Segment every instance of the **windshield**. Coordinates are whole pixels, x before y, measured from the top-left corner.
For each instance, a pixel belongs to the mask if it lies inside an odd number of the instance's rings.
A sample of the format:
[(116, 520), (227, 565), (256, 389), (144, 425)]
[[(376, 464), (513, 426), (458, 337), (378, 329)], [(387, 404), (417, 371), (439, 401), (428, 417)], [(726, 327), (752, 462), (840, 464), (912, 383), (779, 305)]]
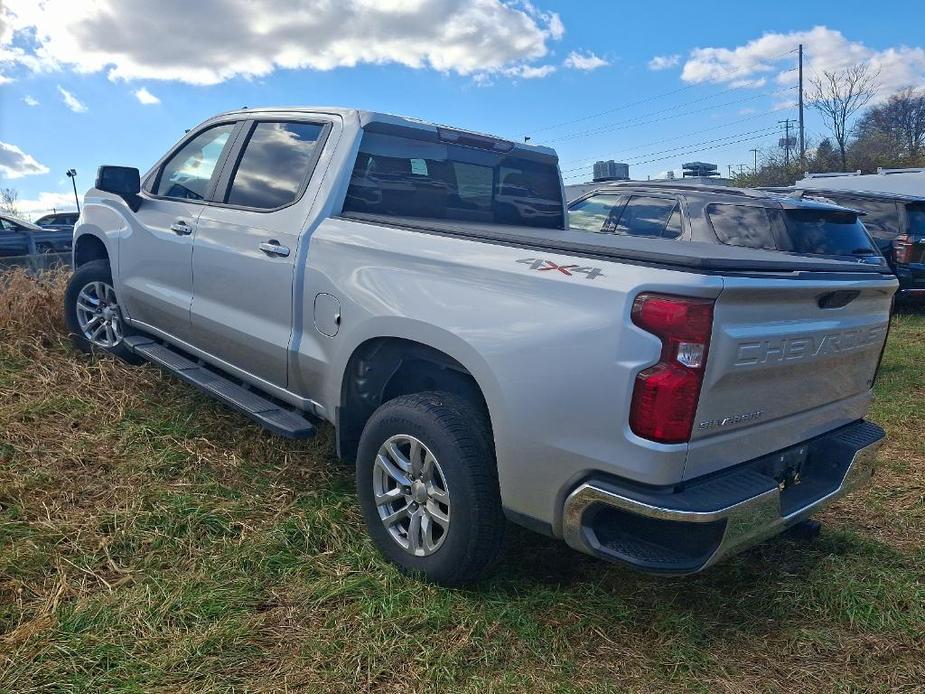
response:
[(813, 209), (791, 209), (785, 210), (749, 205), (713, 204), (708, 207), (707, 212), (718, 238), (723, 244), (812, 255), (843, 256), (871, 256), (880, 254), (855, 212), (848, 211)]
[(550, 157), (496, 150), (367, 131), (363, 137), (353, 170), (343, 209), (345, 213), (355, 212), (394, 217), (437, 219), (550, 228), (564, 228), (564, 208), (561, 185), (556, 160)]
[(10, 216), (8, 217), (5, 216), (0, 218), (0, 222), (5, 230), (11, 230), (17, 227), (35, 231), (44, 231), (40, 226), (19, 218)]
[(908, 234), (916, 236), (925, 236), (925, 203), (911, 203), (906, 205), (908, 221)]

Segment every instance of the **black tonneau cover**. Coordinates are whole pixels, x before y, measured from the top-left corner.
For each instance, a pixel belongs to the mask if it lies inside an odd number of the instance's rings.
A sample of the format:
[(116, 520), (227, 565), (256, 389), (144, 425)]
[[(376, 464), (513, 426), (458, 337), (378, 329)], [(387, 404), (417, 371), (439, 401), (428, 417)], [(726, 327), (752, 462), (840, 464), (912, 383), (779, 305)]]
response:
[(892, 275), (884, 259), (877, 264), (830, 257), (811, 256), (710, 243), (648, 238), (562, 229), (550, 229), (427, 219), (390, 217), (358, 213), (342, 214), (342, 218), (506, 245), (593, 258), (658, 266), (707, 274), (778, 273), (797, 274), (801, 272), (878, 275), (888, 278)]

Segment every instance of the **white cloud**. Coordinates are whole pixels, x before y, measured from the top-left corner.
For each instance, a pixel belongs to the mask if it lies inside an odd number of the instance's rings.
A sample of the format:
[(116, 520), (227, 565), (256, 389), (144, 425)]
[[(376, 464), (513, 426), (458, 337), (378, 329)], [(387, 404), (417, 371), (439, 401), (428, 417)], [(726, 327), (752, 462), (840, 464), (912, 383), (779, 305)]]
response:
[(677, 54), (671, 54), (673, 55), (660, 56), (656, 56), (651, 59), (648, 64), (649, 69), (656, 71), (669, 69), (680, 64), (681, 56)]
[(18, 146), (0, 141), (0, 175), (9, 179), (20, 178), (24, 176), (44, 174), (49, 171), (48, 167), (38, 162), (35, 158), (21, 150)]
[(146, 105), (160, 104), (160, 99), (149, 91), (146, 87), (142, 87), (139, 89), (134, 91), (133, 94), (141, 104)]
[(527, 65), (524, 65), (506, 70), (505, 74), (512, 77), (519, 77), (525, 79), (532, 79), (543, 78), (556, 71), (556, 67), (552, 65), (531, 66)]
[(75, 199), (72, 192), (61, 193), (53, 192), (40, 192), (36, 198), (17, 200), (17, 207), (23, 214), (33, 218), (46, 213), (54, 211), (76, 211)]
[(693, 49), (684, 65), (681, 78), (688, 83), (708, 82), (747, 86), (762, 86), (771, 77), (780, 86), (795, 86), (798, 80), (796, 47), (804, 43), (804, 66), (805, 78), (820, 74), (824, 71), (836, 71), (860, 63), (869, 64), (873, 71), (878, 71), (882, 97), (906, 87), (921, 85), (925, 80), (925, 50), (919, 47), (899, 46), (877, 51), (857, 41), (851, 41), (839, 31), (818, 25), (810, 30), (785, 33), (767, 33), (756, 39), (734, 48), (711, 47)]
[(579, 70), (589, 71), (609, 65), (609, 62), (590, 51), (583, 54), (572, 50), (566, 58), (563, 64), (566, 67)]
[(84, 113), (89, 109), (72, 93), (60, 86), (57, 87), (57, 88), (66, 106), (72, 111), (76, 113)]
[(23, 99), (23, 101), (26, 105), (31, 107), (35, 107), (39, 105), (39, 101), (30, 95), (26, 95)]
[(192, 3), (162, 3), (153, 12), (149, 0), (5, 0), (1, 19), (6, 26), (0, 39), (0, 68), (16, 63), (36, 72), (66, 68), (82, 73), (106, 72), (110, 79), (174, 80), (199, 85), (217, 84), (235, 77), (256, 78), (280, 69), (327, 70), (364, 64), (395, 64), (464, 75), (504, 74), (506, 70), (527, 65), (548, 55), (548, 43), (562, 37), (565, 29), (557, 13), (540, 11), (527, 1), (513, 3), (506, 0), (349, 0), (321, 2), (282, 0), (202, 0)]

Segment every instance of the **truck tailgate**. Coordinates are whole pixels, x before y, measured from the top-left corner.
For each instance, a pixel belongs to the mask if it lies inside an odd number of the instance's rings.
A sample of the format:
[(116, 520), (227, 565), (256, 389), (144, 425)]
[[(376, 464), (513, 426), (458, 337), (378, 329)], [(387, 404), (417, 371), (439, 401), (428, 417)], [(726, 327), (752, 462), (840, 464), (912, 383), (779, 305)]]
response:
[(713, 334), (684, 477), (691, 478), (795, 444), (863, 416), (870, 399), (870, 393), (886, 336), (895, 282), (879, 278), (844, 281), (820, 279), (758, 281), (744, 278), (728, 278), (715, 305)]

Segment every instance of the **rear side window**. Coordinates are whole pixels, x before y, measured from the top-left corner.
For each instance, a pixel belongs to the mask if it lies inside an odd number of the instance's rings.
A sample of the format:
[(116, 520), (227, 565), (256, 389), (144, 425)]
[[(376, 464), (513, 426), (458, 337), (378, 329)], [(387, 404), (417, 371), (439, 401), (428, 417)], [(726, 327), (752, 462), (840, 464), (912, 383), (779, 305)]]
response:
[(527, 158), (514, 153), (441, 141), (422, 140), (382, 133), (365, 132), (353, 170), (343, 209), (345, 213), (356, 212), (391, 217), (440, 219), (562, 229), (564, 221), (564, 208), (556, 160), (547, 157)]
[(323, 127), (317, 124), (300, 122), (260, 122), (255, 127), (245, 147), (234, 175), (225, 202), (236, 205), (262, 209), (275, 209), (294, 202), (308, 176)]
[(851, 256), (878, 255), (877, 251), (863, 225), (854, 213), (847, 211), (806, 209), (783, 210), (756, 206), (725, 204), (713, 204), (708, 206), (707, 213), (719, 241), (725, 244), (759, 249), (784, 251), (812, 255)]
[(604, 230), (620, 234), (658, 238), (676, 238), (681, 232), (679, 207), (677, 201), (670, 199), (641, 196), (632, 196), (623, 209), (618, 221), (614, 224), (612, 220)]
[(614, 212), (619, 213), (624, 200), (624, 196), (610, 195), (595, 195), (574, 204), (569, 210), (569, 228), (592, 232), (600, 232), (605, 224)]
[(160, 196), (196, 200), (201, 200), (206, 197), (212, 176), (236, 124), (230, 123), (209, 128), (192, 139), (177, 152), (166, 162), (161, 170), (155, 193)]

